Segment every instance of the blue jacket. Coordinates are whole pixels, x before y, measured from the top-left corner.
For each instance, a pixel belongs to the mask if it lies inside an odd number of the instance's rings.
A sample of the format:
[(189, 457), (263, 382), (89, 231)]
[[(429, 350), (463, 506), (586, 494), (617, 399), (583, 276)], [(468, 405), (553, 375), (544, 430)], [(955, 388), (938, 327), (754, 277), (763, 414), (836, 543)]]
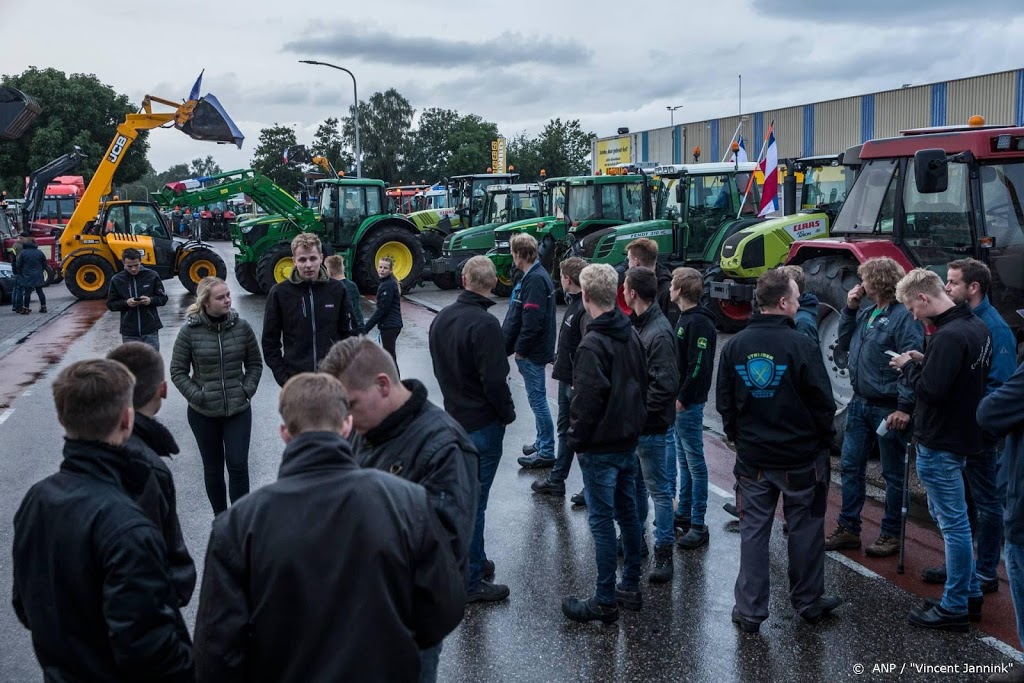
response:
[(1013, 333), (1003, 318), (991, 304), (989, 299), (987, 295), (973, 311), (975, 315), (982, 319), (992, 338), (992, 360), (987, 380), (986, 395), (991, 393), (1009, 379), (1016, 369), (1016, 342)]
[(45, 268), (47, 264), (47, 258), (34, 242), (27, 242), (23, 246), (15, 261), (15, 269), (17, 273), (16, 286), (27, 288), (43, 287), (46, 283)]
[(1007, 478), (1007, 491), (1004, 510), (1005, 535), (1008, 540), (1017, 545), (1024, 545), (1024, 409), (1024, 365), (1021, 365), (1007, 381), (984, 397), (977, 408), (976, 417), (981, 428), (997, 436), (1006, 436), (1006, 443), (1003, 468)]
[(911, 350), (923, 351), (924, 341), (924, 329), (901, 303), (892, 303), (875, 318), (869, 330), (867, 325), (874, 306), (858, 310), (846, 308), (842, 311), (839, 327), (837, 351), (849, 351), (848, 365), (853, 389), (856, 395), (870, 403), (893, 408), (909, 414), (913, 412), (915, 401), (914, 391), (907, 385), (899, 381), (901, 373), (889, 366), (890, 358), (884, 351), (890, 350), (901, 353)]
[(795, 323), (797, 331), (809, 338), (817, 344), (819, 343), (818, 328), (818, 309), (819, 301), (815, 294), (807, 292), (801, 295), (798, 300), (799, 308), (795, 317)]
[(556, 311), (555, 288), (545, 268), (537, 261), (524, 275), (511, 294), (509, 306), (502, 326), (506, 355), (519, 354), (531, 362), (542, 365), (554, 362), (556, 335)]

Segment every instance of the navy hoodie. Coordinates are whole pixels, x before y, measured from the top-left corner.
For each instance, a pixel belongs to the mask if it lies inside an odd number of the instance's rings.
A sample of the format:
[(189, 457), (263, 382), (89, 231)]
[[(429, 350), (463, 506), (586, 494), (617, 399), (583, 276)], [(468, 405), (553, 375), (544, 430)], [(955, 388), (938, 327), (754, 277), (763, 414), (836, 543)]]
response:
[(699, 404), (706, 403), (711, 387), (717, 340), (717, 334), (713, 313), (702, 303), (694, 307), (679, 313), (676, 333), (680, 378), (680, 382), (677, 400), (686, 408)]

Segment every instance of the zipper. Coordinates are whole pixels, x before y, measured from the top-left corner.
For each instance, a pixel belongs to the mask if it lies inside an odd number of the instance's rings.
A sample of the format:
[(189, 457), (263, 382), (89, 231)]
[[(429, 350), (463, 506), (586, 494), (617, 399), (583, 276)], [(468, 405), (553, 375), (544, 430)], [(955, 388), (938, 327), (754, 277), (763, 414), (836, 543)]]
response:
[(219, 351), (220, 365), (220, 372), (224, 404), (224, 410), (225, 416), (228, 416), (228, 400), (226, 388), (224, 357), (221, 331), (219, 329), (217, 333)]
[[(143, 337), (142, 332), (141, 315), (142, 309), (138, 306), (136, 306), (137, 321), (138, 327), (138, 337)], [(138, 286), (137, 277), (133, 276), (132, 280), (134, 285), (135, 291), (133, 297), (138, 298)], [(131, 286), (129, 289), (131, 294)]]
[(309, 284), (310, 316), (313, 334), (312, 338), (313, 364), (312, 372), (317, 372), (318, 365), (317, 350), (316, 341), (317, 343), (317, 334), (312, 284)]

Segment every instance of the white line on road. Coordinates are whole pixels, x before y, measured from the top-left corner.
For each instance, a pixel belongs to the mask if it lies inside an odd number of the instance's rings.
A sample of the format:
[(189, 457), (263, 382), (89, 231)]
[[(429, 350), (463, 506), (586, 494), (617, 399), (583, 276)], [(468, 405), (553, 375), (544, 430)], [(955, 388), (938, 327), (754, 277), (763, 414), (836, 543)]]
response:
[(882, 576), (842, 554), (835, 551), (828, 551), (826, 555), (846, 566), (852, 570), (868, 578), (882, 580)]
[(31, 396), (33, 392), (33, 388), (28, 388), (23, 392), (22, 396)]
[(997, 650), (1002, 654), (1019, 663), (1024, 663), (1024, 655), (1013, 647), (1003, 641), (991, 636), (980, 637), (979, 640)]
[(734, 497), (733, 493), (725, 490), (709, 482), (708, 487), (709, 491), (724, 499), (730, 499)]
[(14, 412), (14, 408), (9, 408), (3, 412), (0, 416), (0, 424), (3, 424), (10, 416)]

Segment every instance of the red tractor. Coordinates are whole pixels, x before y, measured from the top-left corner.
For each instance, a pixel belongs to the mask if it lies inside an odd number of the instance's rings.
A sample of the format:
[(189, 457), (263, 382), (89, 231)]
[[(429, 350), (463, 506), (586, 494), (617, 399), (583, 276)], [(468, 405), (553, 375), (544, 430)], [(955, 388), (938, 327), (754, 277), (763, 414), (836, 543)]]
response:
[(801, 265), (807, 276), (807, 290), (819, 297), (819, 333), (823, 357), (831, 378), (837, 405), (837, 429), (842, 435), (845, 407), (852, 395), (846, 358), (836, 350), (839, 315), (846, 303), (846, 292), (859, 282), (857, 266), (871, 257), (890, 256), (909, 270), (918, 267), (930, 269), (945, 279), (948, 262), (970, 256), (988, 263), (993, 273), (990, 300), (1015, 332), (1019, 357), (1024, 346), (1024, 319), (1016, 312), (1024, 307), (1024, 127), (986, 126), (982, 117), (972, 117), (968, 125), (903, 131), (899, 137), (868, 141), (846, 152), (846, 158), (860, 157), (861, 170), (832, 228), (830, 238), (793, 243), (786, 263)]
[(236, 216), (225, 202), (217, 202), (203, 207), (199, 215), (203, 239), (225, 240), (230, 239), (230, 225), (234, 220)]

